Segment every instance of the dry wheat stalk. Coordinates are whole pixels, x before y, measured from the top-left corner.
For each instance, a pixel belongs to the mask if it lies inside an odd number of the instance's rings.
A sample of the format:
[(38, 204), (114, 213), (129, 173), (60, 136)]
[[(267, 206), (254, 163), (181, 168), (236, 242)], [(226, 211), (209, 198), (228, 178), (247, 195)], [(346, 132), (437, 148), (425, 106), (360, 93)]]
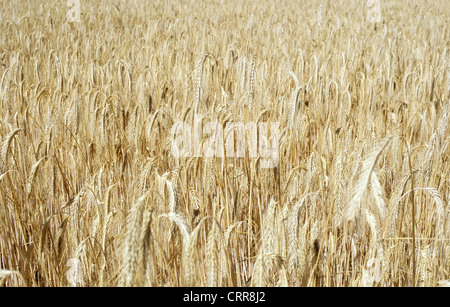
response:
[[(449, 113), (448, 8), (439, 1), (391, 1), (388, 24), (371, 24), (358, 2), (339, 3), (330, 1), (319, 27), (299, 27), (294, 24), (319, 25), (314, 19), (321, 7), (315, 0), (304, 0), (300, 11), (293, 1), (282, 2), (230, 0), (218, 6), (191, 1), (184, 6), (173, 2), (170, 9), (156, 1), (135, 0), (133, 6), (120, 1), (115, 4), (83, 3), (80, 23), (70, 23), (66, 10), (53, 10), (58, 0), (31, 1), (25, 6), (7, 0), (1, 3), (0, 98), (0, 264), (0, 285), (5, 286), (239, 286), (383, 286), (446, 285), (449, 278), (450, 253), (449, 190), (450, 162)], [(263, 146), (262, 131), (247, 133), (242, 141), (228, 130), (212, 144), (204, 125), (214, 120), (223, 131), (229, 123), (279, 123), (278, 165), (271, 169), (262, 168), (264, 156), (249, 157), (249, 142)], [(196, 156), (175, 158), (171, 151), (180, 136), (190, 137)], [(231, 137), (245, 147), (244, 157), (214, 157)], [(186, 122), (182, 135), (170, 133), (176, 122)], [(373, 258), (380, 262), (380, 278), (373, 279)], [(194, 144), (194, 128), (204, 132), (200, 143)], [(428, 13), (417, 28), (417, 11)], [(138, 199), (147, 194), (143, 204)]]

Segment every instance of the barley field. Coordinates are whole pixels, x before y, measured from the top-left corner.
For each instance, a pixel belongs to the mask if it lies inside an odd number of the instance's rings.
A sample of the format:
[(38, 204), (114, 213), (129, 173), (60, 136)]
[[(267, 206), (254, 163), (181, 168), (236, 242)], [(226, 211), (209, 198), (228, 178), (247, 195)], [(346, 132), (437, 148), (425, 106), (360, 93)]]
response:
[[(380, 0), (380, 20), (371, 19), (372, 1), (322, 0), (196, 0), (144, 1), (94, 0), (70, 1), (0, 0), (0, 286), (57, 287), (75, 286), (96, 287), (110, 286), (357, 287), (450, 286), (450, 106), (450, 0)], [(196, 137), (186, 129), (174, 130), (178, 122), (203, 132), (202, 138), (183, 155), (175, 155), (176, 139), (187, 145)], [(241, 155), (218, 155), (225, 147), (224, 140), (240, 140), (245, 145)], [(253, 123), (259, 130), (246, 129), (242, 135), (225, 129), (228, 123)], [(251, 154), (250, 142), (271, 149), (272, 164), (263, 151)], [(212, 132), (204, 127), (210, 122), (216, 123)], [(277, 132), (259, 124), (277, 125)]]

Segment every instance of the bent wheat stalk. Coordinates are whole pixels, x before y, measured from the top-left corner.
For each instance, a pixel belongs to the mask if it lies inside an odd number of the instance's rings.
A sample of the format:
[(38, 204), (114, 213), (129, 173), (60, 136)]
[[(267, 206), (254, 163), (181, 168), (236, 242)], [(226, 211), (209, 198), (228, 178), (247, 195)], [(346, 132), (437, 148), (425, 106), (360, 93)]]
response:
[[(378, 180), (375, 180), (376, 176), (372, 176), (376, 168), (376, 164), (381, 155), (383, 151), (388, 145), (391, 139), (391, 137), (380, 140), (375, 148), (367, 157), (362, 164), (358, 179), (356, 184), (353, 190), (353, 196), (351, 200), (346, 209), (345, 214), (347, 221), (354, 221), (358, 219), (358, 222), (362, 216), (363, 202), (363, 197), (365, 192), (371, 181), (375, 183), (373, 185), (375, 189), (379, 189), (381, 186)], [(378, 207), (380, 215), (383, 215), (385, 208)], [(379, 195), (379, 191), (374, 194)], [(382, 207), (382, 202), (378, 204)]]

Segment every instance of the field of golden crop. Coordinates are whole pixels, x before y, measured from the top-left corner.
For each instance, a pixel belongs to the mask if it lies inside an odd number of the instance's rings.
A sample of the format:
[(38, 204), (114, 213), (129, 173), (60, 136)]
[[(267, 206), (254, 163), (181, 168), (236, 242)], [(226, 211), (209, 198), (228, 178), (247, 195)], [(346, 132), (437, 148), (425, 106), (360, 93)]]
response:
[[(446, 0), (381, 0), (381, 22), (369, 22), (367, 1), (259, 0), (81, 1), (79, 22), (70, 18), (74, 7), (61, 0), (36, 1), (16, 0), (0, 3), (0, 286), (382, 286), (387, 287), (448, 285), (450, 277), (450, 53), (450, 2)], [(204, 118), (200, 125), (215, 121), (223, 128), (228, 123), (278, 123), (280, 132), (269, 142), (276, 145), (277, 163), (271, 168), (263, 167), (264, 157), (252, 157), (247, 149), (243, 157), (210, 157), (205, 134), (199, 156), (175, 157), (173, 151), (175, 122), (194, 124), (195, 114)]]

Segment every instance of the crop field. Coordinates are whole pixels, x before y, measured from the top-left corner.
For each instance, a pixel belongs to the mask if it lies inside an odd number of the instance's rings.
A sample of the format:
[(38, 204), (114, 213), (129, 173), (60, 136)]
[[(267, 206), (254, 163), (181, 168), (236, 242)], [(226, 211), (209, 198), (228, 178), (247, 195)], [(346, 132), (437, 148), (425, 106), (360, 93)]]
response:
[(208, 287), (346, 287), (373, 286), (377, 287), (450, 286), (450, 1), (446, 0), (328, 0), (197, 0), (129, 0), (9, 0), (0, 2), (0, 287), (134, 286), (157, 287), (203, 286)]

